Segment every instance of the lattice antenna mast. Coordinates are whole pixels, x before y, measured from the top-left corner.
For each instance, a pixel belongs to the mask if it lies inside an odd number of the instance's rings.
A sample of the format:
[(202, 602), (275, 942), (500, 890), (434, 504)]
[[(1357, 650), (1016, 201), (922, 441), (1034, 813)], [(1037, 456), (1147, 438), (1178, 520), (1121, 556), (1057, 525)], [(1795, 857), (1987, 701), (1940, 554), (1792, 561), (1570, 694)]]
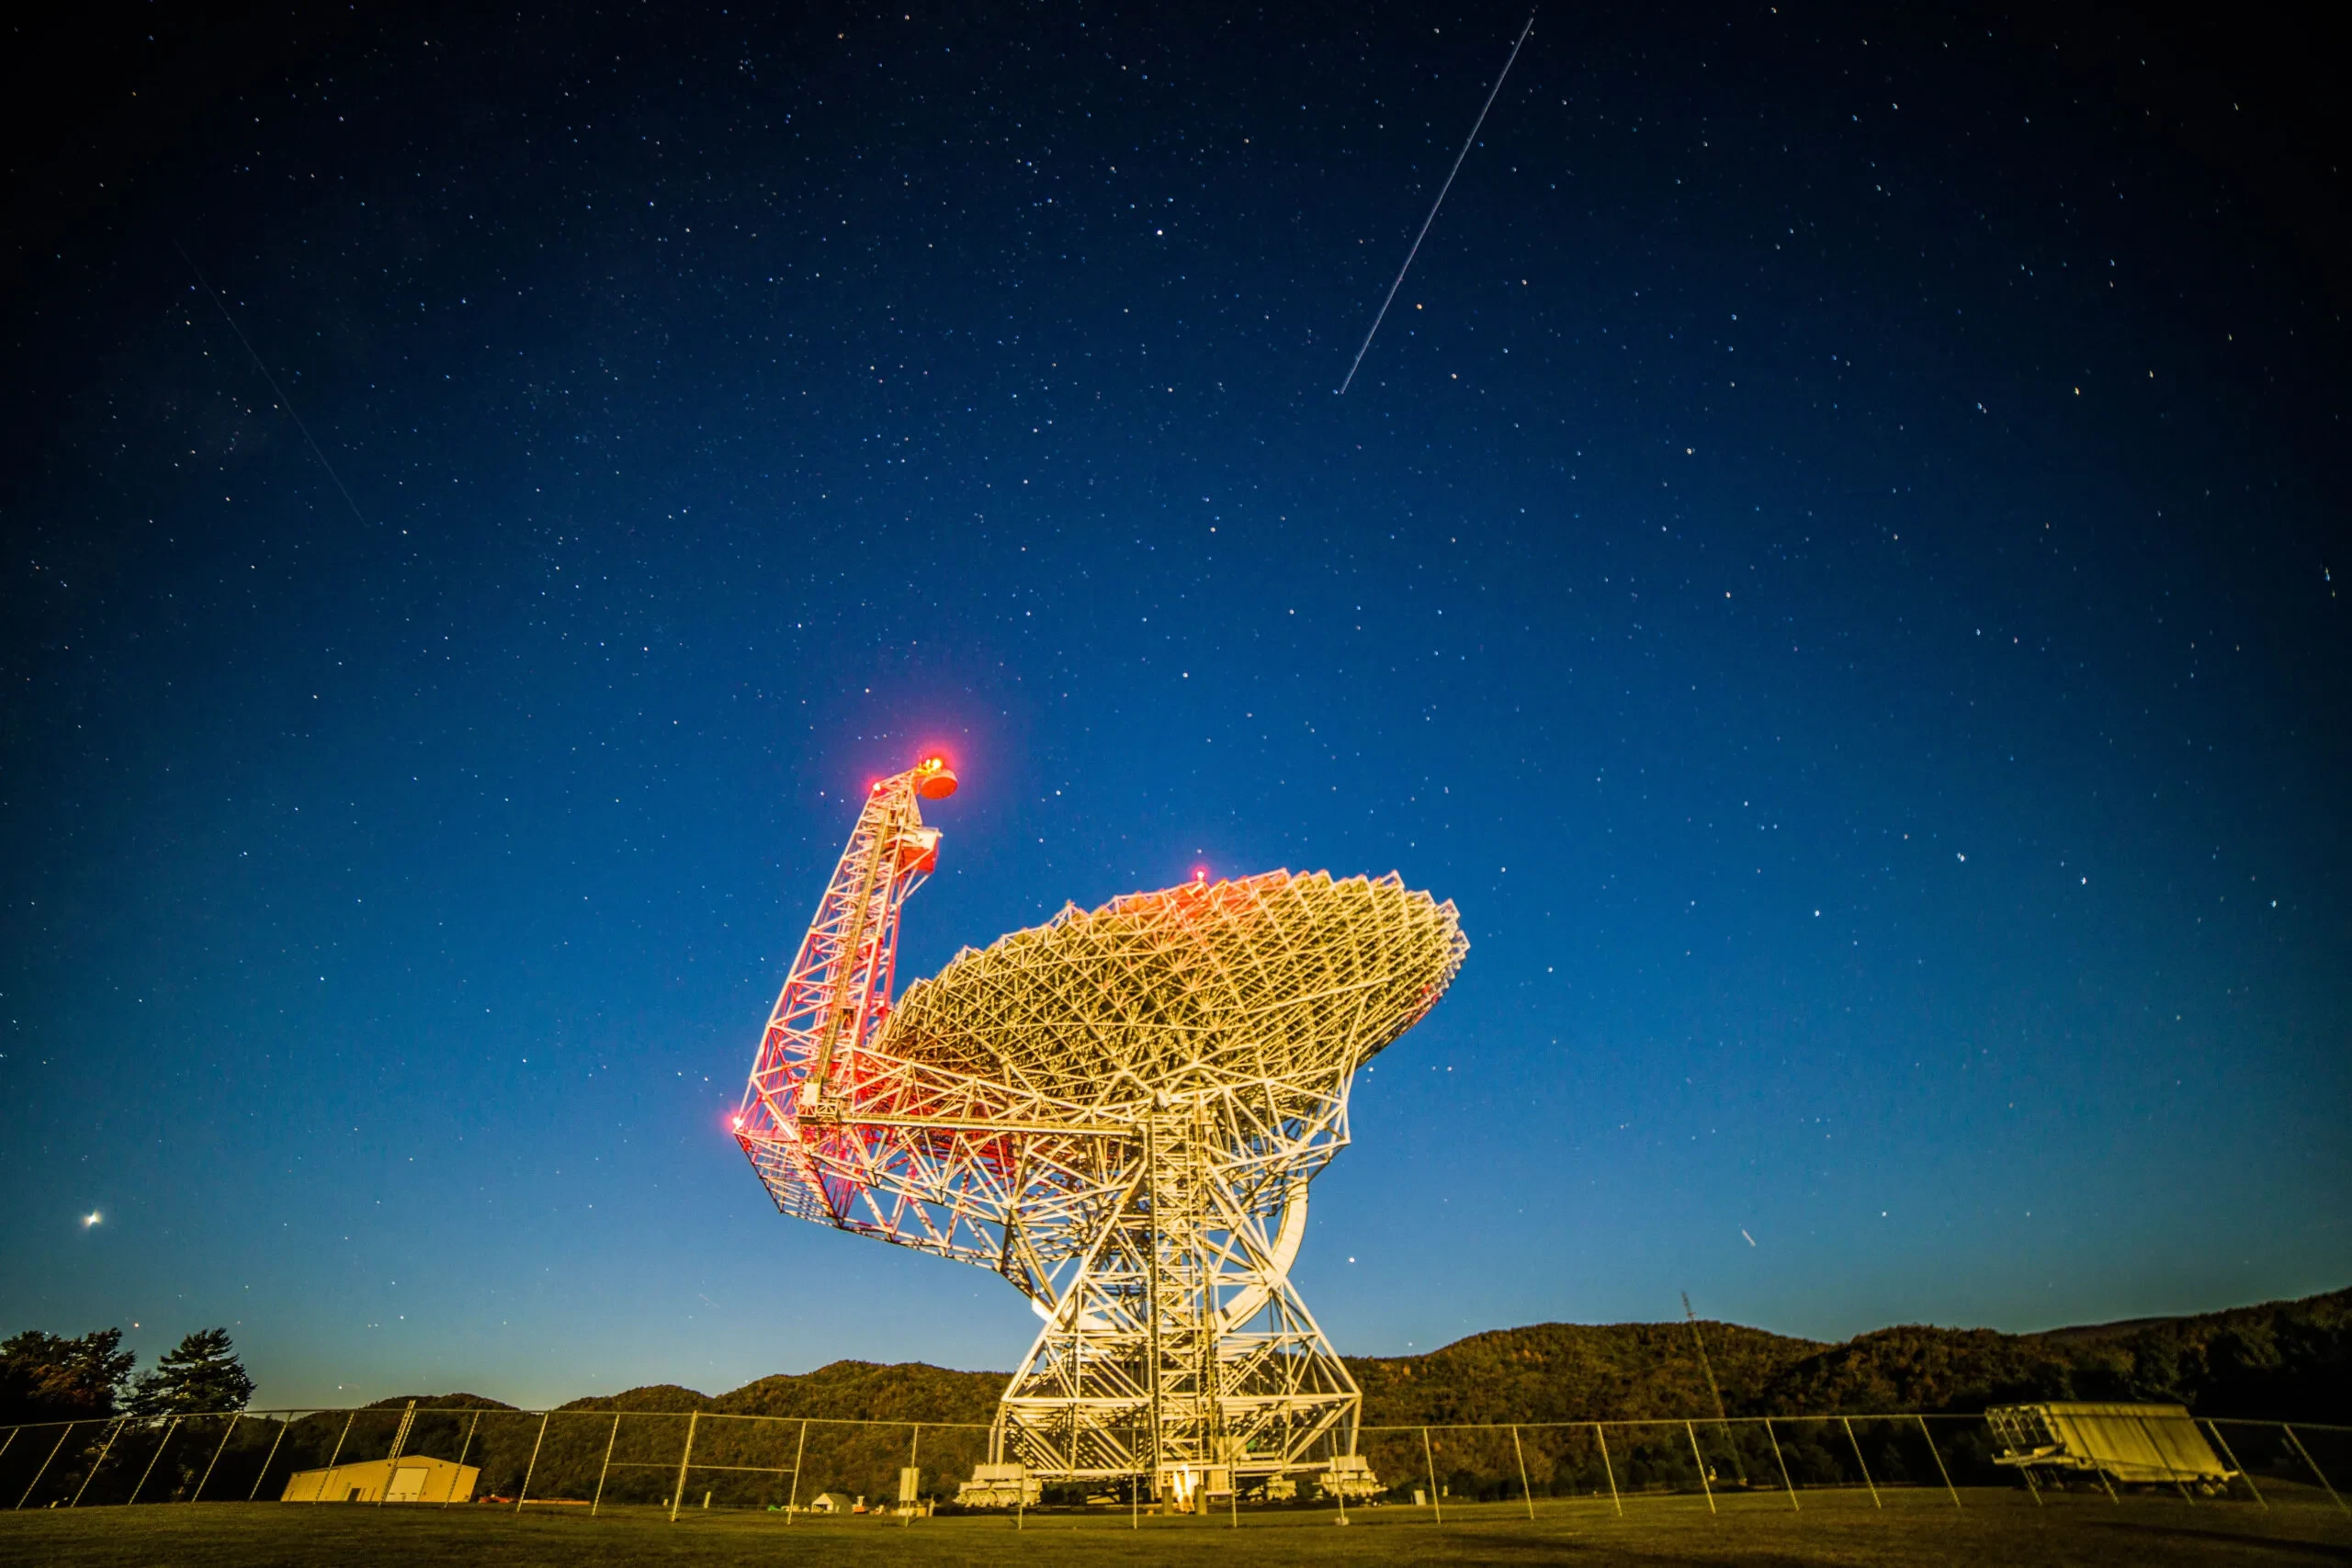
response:
[[(957, 779), (943, 759), (933, 756), (913, 769), (874, 784), (770, 1017), (733, 1128), (749, 1155), (757, 1142), (800, 1139), (799, 1124), (836, 1122), (860, 1077), (863, 1052), (888, 1015), (902, 905), (935, 866), (940, 832), (922, 824), (919, 799), (944, 799), (955, 792)], [(842, 1194), (825, 1194), (838, 1223)]]

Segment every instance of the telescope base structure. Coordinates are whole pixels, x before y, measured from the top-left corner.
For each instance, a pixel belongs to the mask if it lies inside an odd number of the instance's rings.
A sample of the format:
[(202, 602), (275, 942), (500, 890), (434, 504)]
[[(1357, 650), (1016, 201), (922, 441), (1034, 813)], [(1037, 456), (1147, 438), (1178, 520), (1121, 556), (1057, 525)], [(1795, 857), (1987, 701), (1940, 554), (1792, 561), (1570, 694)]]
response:
[(1041, 1481), (1107, 1482), (1143, 1478), (1153, 1498), (1181, 1506), (1288, 1472), (1325, 1472), (1353, 1456), (1362, 1394), (1286, 1274), (1304, 1228), (1307, 1171), (1329, 1156), (1329, 1145), (1311, 1134), (1286, 1148), (1227, 1139), (1210, 1098), (1150, 1120), (1141, 1130), (1142, 1153), (1001, 1400), (990, 1440), (991, 1461), (1018, 1464)]

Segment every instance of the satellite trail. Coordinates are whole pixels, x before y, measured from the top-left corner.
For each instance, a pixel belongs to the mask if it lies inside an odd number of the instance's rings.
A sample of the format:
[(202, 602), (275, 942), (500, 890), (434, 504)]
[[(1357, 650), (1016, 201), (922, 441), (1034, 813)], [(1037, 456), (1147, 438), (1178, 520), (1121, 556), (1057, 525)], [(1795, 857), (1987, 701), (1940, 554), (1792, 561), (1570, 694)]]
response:
[(363, 526), (368, 521), (293, 406), (289, 399), (221, 299), (208, 282), (187, 250), (175, 238), (173, 243), (202, 288), (214, 304), (278, 400), (277, 406), (287, 412), (334, 486)]
[(1389, 309), (1477, 134), (1523, 44), (1532, 30), (1534, 15), (1532, 11), (1477, 118), (1385, 298), (1337, 394), (1344, 396)]

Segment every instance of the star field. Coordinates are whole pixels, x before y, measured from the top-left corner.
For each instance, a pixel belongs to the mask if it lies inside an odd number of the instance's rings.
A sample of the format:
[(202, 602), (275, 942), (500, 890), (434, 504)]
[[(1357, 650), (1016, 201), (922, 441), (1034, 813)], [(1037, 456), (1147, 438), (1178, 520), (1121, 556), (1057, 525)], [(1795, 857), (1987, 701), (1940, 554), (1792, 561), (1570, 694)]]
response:
[(1331, 16), (1049, 7), (603, 14), (309, 8), (209, 30), (128, 12), (52, 22), (26, 58), (88, 89), (54, 114), (14, 108), (0, 578), (0, 1329), (141, 1322), (143, 1349), (226, 1321), (269, 1402), (462, 1387), (526, 1402), (669, 1380), (711, 1389), (844, 1356), (1009, 1368), (1035, 1321), (1002, 1281), (777, 1219), (724, 1131), (760, 1026), (868, 781), (941, 745), (961, 772), (936, 877), (907, 908), (902, 979), (1076, 900), (1271, 866), (1401, 875), (1460, 907), (1473, 952), (1444, 1004), (1357, 1082), (1352, 1147), (1318, 1180), (1300, 1287), (1342, 1350), (1387, 1353), (1510, 1323), (1703, 1314), (1825, 1337), (1917, 1319), (2018, 1328), (2217, 1306), (2345, 1282), (2346, 895), (2341, 144), (2290, 22), (1756, 6), (1542, 15), (1352, 387), (1338, 385), (1525, 13), (1376, 7)]

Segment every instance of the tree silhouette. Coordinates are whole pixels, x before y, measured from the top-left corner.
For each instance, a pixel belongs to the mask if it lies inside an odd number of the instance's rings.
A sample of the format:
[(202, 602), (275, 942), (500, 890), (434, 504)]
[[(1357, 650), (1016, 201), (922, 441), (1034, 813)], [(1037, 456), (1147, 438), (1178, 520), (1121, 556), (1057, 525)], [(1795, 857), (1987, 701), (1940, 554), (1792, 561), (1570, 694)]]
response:
[(26, 1330), (0, 1342), (0, 1423), (78, 1419), (114, 1415), (117, 1398), (133, 1366), (136, 1357), (119, 1348), (122, 1331), (109, 1327), (72, 1339), (38, 1330)]
[(241, 1409), (249, 1399), (255, 1385), (234, 1354), (228, 1331), (221, 1327), (195, 1331), (186, 1336), (175, 1349), (161, 1358), (153, 1371), (139, 1377), (129, 1405), (132, 1413), (142, 1416)]

